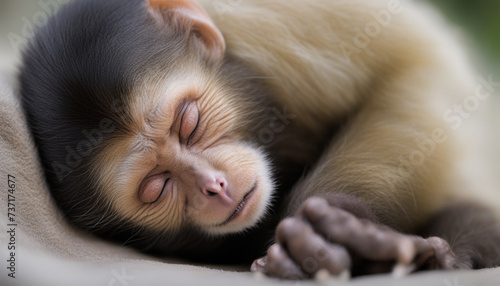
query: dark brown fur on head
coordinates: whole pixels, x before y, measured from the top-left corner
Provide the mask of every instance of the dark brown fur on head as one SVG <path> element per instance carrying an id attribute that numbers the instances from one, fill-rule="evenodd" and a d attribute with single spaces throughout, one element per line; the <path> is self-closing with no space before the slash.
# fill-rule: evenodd
<path id="1" fill-rule="evenodd" d="M 121 218 L 110 208 L 110 202 L 102 198 L 101 189 L 92 170 L 93 160 L 111 140 L 125 136 L 131 132 L 133 114 L 129 104 L 134 88 L 144 83 L 145 78 L 154 75 L 159 78 L 163 76 L 182 59 L 188 57 L 228 86 L 247 96 L 233 99 L 242 102 L 241 106 L 252 107 L 253 111 L 241 120 L 246 138 L 250 143 L 257 139 L 256 132 L 270 114 L 270 101 L 254 74 L 235 61 L 227 58 L 217 62 L 212 61 L 200 53 L 198 39 L 189 35 L 190 31 L 174 26 L 162 27 L 151 17 L 143 0 L 124 1 L 120 0 L 88 0 L 74 2 L 66 6 L 40 30 L 25 52 L 20 75 L 22 98 L 27 117 L 36 142 L 43 167 L 54 198 L 69 220 L 84 228 L 109 238 L 144 249 L 190 253 L 199 240 L 206 242 L 200 247 L 207 251 L 221 242 L 207 237 L 194 228 L 187 226 L 178 232 L 153 231 L 134 224 Z"/>

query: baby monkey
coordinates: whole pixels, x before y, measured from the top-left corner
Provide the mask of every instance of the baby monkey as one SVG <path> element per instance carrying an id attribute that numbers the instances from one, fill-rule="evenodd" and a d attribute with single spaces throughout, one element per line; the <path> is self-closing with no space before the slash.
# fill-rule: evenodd
<path id="1" fill-rule="evenodd" d="M 170 255 L 210 262 L 252 262 L 252 270 L 287 279 L 304 279 L 326 271 L 334 276 L 349 270 L 354 275 L 387 272 L 397 265 L 397 269 L 450 269 L 500 266 L 500 229 L 494 213 L 458 194 L 475 192 L 475 186 L 459 183 L 447 124 L 437 103 L 447 103 L 468 92 L 467 70 L 461 66 L 463 59 L 451 40 L 416 4 L 396 1 L 266 0 L 241 1 L 141 0 L 76 0 L 65 6 L 36 35 L 25 51 L 20 76 L 23 104 L 51 190 L 59 207 L 71 222 L 98 235 L 158 255 Z"/>

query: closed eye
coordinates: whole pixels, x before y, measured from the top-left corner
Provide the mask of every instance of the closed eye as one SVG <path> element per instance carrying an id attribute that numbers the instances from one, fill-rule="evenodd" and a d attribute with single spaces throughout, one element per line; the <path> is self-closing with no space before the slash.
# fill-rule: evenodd
<path id="1" fill-rule="evenodd" d="M 180 142 L 184 144 L 189 145 L 195 134 L 198 128 L 200 119 L 199 111 L 195 103 L 191 103 L 184 109 L 184 113 L 182 115 L 180 129 L 179 134 Z"/>
<path id="2" fill-rule="evenodd" d="M 147 204 L 151 204 L 157 202 L 159 198 L 160 198 L 164 191 L 169 178 L 169 174 L 167 173 L 157 174 L 146 179 L 142 185 L 139 192 L 139 200 L 143 203 Z"/>

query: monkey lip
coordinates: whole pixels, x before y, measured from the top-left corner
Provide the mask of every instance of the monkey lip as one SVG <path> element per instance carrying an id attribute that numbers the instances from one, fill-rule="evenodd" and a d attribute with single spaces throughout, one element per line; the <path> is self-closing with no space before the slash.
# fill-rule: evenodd
<path id="1" fill-rule="evenodd" d="M 234 212 L 224 221 L 217 226 L 223 226 L 225 225 L 234 219 L 244 208 L 247 202 L 257 187 L 257 181 L 255 181 L 252 187 L 249 192 L 245 194 L 243 198 L 236 208 Z"/>

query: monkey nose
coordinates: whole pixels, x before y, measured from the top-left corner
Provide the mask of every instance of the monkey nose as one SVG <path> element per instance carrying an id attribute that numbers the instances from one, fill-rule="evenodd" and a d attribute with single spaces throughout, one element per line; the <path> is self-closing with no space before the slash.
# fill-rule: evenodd
<path id="1" fill-rule="evenodd" d="M 228 184 L 226 179 L 222 175 L 209 172 L 205 172 L 197 175 L 196 182 L 202 194 L 208 197 L 213 197 L 213 198 L 217 197 L 224 202 L 229 203 L 233 202 L 231 195 L 228 189 Z"/>

